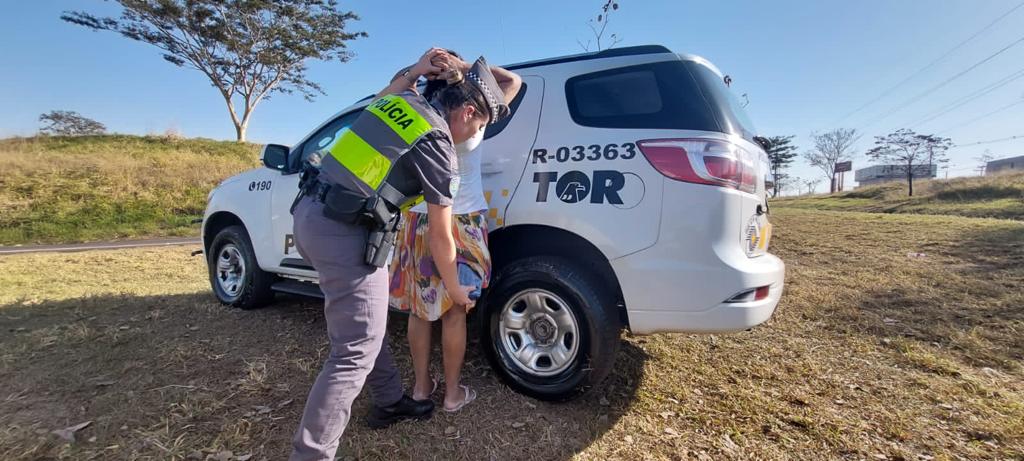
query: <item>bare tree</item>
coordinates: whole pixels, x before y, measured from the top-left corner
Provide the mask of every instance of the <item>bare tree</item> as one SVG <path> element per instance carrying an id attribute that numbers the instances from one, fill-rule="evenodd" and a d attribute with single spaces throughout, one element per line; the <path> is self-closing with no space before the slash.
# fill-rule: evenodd
<path id="1" fill-rule="evenodd" d="M 814 148 L 803 155 L 810 165 L 819 168 L 830 182 L 830 193 L 834 193 L 836 189 L 836 164 L 841 162 L 850 161 L 854 155 L 853 146 L 859 137 L 855 129 L 838 128 L 821 134 L 812 133 Z"/>
<path id="2" fill-rule="evenodd" d="M 945 153 L 952 145 L 951 139 L 930 135 L 920 135 L 909 129 L 900 129 L 885 136 L 877 136 L 875 146 L 866 154 L 873 159 L 899 164 L 903 169 L 907 179 L 909 196 L 913 196 L 913 180 L 917 171 L 921 170 L 920 166 L 925 166 L 930 174 L 931 169 L 935 162 L 946 162 Z"/>
<path id="3" fill-rule="evenodd" d="M 796 194 L 799 195 L 802 182 L 799 177 L 792 177 L 788 175 L 784 175 L 774 184 L 774 188 L 778 188 L 778 192 L 772 197 L 779 197 L 784 195 L 786 191 L 792 190 L 795 186 L 796 190 Z"/>
<path id="4" fill-rule="evenodd" d="M 596 41 L 596 51 L 611 48 L 623 40 L 613 33 L 608 37 L 612 42 L 606 47 L 602 47 L 602 41 L 609 22 L 610 16 L 613 12 L 618 10 L 619 6 L 616 0 L 606 0 L 602 8 L 602 12 L 596 17 L 596 21 L 593 19 L 588 20 L 587 24 L 595 37 L 595 41 L 589 40 L 584 44 L 577 39 L 577 42 L 585 52 L 589 52 L 591 44 Z"/>
<path id="5" fill-rule="evenodd" d="M 821 179 L 807 179 L 803 180 L 803 184 L 807 189 L 806 194 L 811 195 L 816 188 L 822 181 Z"/>
<path id="6" fill-rule="evenodd" d="M 979 176 L 983 176 L 986 172 L 988 163 L 995 159 L 995 157 L 988 148 L 986 149 L 981 156 L 973 158 L 975 161 L 979 162 L 979 166 L 974 169 L 979 173 Z"/>
<path id="7" fill-rule="evenodd" d="M 112 31 L 132 40 L 150 44 L 160 49 L 165 60 L 177 66 L 195 69 L 206 75 L 225 101 L 239 141 L 244 141 L 249 121 L 255 106 L 275 92 L 286 93 L 300 92 L 308 101 L 325 92 L 321 87 L 306 77 L 306 61 L 310 59 L 348 61 L 354 55 L 346 49 L 346 42 L 367 35 L 363 32 L 348 33 L 345 29 L 348 22 L 359 18 L 353 13 L 340 11 L 335 0 L 116 0 L 124 8 L 119 18 L 98 17 L 82 11 L 64 12 L 62 19 L 91 29 Z"/>
<path id="8" fill-rule="evenodd" d="M 107 128 L 101 123 L 83 116 L 73 111 L 60 111 L 56 110 L 39 116 L 39 121 L 46 123 L 40 130 L 41 134 L 64 136 L 95 135 L 104 134 Z"/>

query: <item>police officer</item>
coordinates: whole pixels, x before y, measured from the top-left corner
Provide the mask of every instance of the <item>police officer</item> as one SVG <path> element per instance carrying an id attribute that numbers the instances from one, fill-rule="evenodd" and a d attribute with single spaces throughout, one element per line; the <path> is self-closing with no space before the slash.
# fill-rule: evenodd
<path id="1" fill-rule="evenodd" d="M 437 48 L 429 49 L 415 65 L 402 70 L 345 132 L 319 154 L 319 169 L 307 166 L 293 210 L 295 243 L 300 255 L 318 271 L 325 302 L 326 322 L 331 351 L 309 394 L 301 423 L 293 441 L 292 460 L 333 460 L 342 434 L 349 421 L 351 406 L 365 382 L 369 385 L 374 404 L 367 419 L 370 426 L 378 429 L 407 418 L 429 419 L 434 407 L 433 401 L 417 401 L 404 394 L 401 381 L 384 338 L 388 311 L 388 275 L 384 267 L 392 247 L 401 210 L 423 199 L 428 206 L 430 252 L 450 298 L 458 305 L 471 306 L 467 287 L 459 287 L 450 208 L 458 185 L 455 146 L 508 114 L 508 103 L 518 91 L 521 81 L 518 76 L 501 68 L 488 66 L 482 57 L 471 65 Z M 415 91 L 419 77 L 436 78 L 444 73 L 449 83 L 428 102 Z"/>

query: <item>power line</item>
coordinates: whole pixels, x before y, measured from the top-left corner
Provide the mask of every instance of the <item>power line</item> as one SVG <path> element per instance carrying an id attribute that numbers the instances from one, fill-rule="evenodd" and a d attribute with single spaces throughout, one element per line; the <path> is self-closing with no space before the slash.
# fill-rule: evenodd
<path id="1" fill-rule="evenodd" d="M 913 97 L 880 116 L 876 117 L 858 129 L 860 130 L 877 122 L 907 107 L 968 73 L 1008 50 L 1024 41 L 1024 36 L 1013 42 L 964 70 L 923 92 Z"/>
<path id="2" fill-rule="evenodd" d="M 980 35 L 1024 5 L 1024 1 L 1011 9 L 991 22 L 983 28 L 955 46 L 939 57 L 895 85 L 886 90 L 878 96 L 845 115 L 834 123 L 836 125 L 892 93 L 895 90 L 934 66 L 940 62 L 972 40 Z"/>
<path id="3" fill-rule="evenodd" d="M 972 124 L 973 123 L 1001 112 L 1014 106 L 1024 103 L 1024 99 L 1011 103 L 1006 105 L 995 110 L 982 115 L 960 124 L 947 128 L 936 133 L 940 134 L 943 133 Z"/>
<path id="4" fill-rule="evenodd" d="M 968 95 L 956 100 L 929 114 L 924 117 L 908 126 L 917 126 L 935 119 L 942 116 L 980 97 L 1017 80 L 1024 76 L 1024 69 L 1021 69 L 995 82 Z"/>
<path id="5" fill-rule="evenodd" d="M 1003 142 L 1011 140 L 1020 139 L 1024 139 L 1024 135 L 1017 135 L 993 140 L 983 141 L 965 144 L 957 144 L 951 147 L 952 148 L 967 147 L 971 146 L 989 144 Z"/>

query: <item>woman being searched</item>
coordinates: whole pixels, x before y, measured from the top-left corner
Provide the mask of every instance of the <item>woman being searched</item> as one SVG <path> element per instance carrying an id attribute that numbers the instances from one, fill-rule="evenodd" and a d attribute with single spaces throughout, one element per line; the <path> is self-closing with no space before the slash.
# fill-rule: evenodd
<path id="1" fill-rule="evenodd" d="M 466 348 L 466 315 L 473 305 L 459 305 L 450 298 L 435 264 L 428 241 L 437 224 L 428 218 L 426 207 L 418 206 L 405 214 L 391 266 L 391 305 L 409 313 L 408 337 L 415 375 L 412 398 L 416 400 L 428 400 L 438 388 L 440 380 L 429 375 L 432 321 L 442 320 L 443 379 L 444 387 L 443 410 L 450 412 L 458 411 L 477 397 L 476 391 L 461 383 L 460 377 Z M 460 183 L 452 208 L 453 217 L 451 232 L 456 241 L 458 269 L 461 285 L 480 288 L 470 295 L 478 298 L 480 289 L 486 288 L 491 273 L 491 260 L 487 245 L 486 213 L 488 206 L 483 193 L 480 166 L 482 149 L 478 148 L 485 132 L 481 129 L 465 142 L 455 145 Z M 474 75 L 469 64 L 450 51 L 452 67 L 438 79 L 428 84 L 424 94 L 433 104 L 445 107 L 449 99 L 458 97 L 474 84 Z M 501 91 L 503 112 L 499 118 L 507 115 L 507 106 L 517 94 L 521 86 L 520 76 L 494 65 L 490 69 Z M 485 63 L 481 57 L 473 67 Z"/>

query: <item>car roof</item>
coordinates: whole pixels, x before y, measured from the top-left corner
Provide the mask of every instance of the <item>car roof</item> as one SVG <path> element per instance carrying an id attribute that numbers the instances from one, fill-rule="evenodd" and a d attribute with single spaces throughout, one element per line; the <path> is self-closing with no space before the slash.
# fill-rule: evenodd
<path id="1" fill-rule="evenodd" d="M 574 62 L 603 59 L 617 57 L 662 54 L 671 55 L 681 60 L 690 61 L 706 66 L 720 77 L 724 77 L 723 73 L 715 66 L 706 59 L 697 55 L 681 53 L 674 53 L 667 47 L 660 45 L 642 45 L 627 47 L 606 49 L 601 51 L 569 55 L 510 64 L 501 67 L 510 70 L 518 70 L 535 68 Z M 334 114 L 312 132 L 318 131 L 325 124 L 343 114 L 364 105 L 374 98 L 376 94 L 371 94 L 357 101 L 351 105 Z"/>

